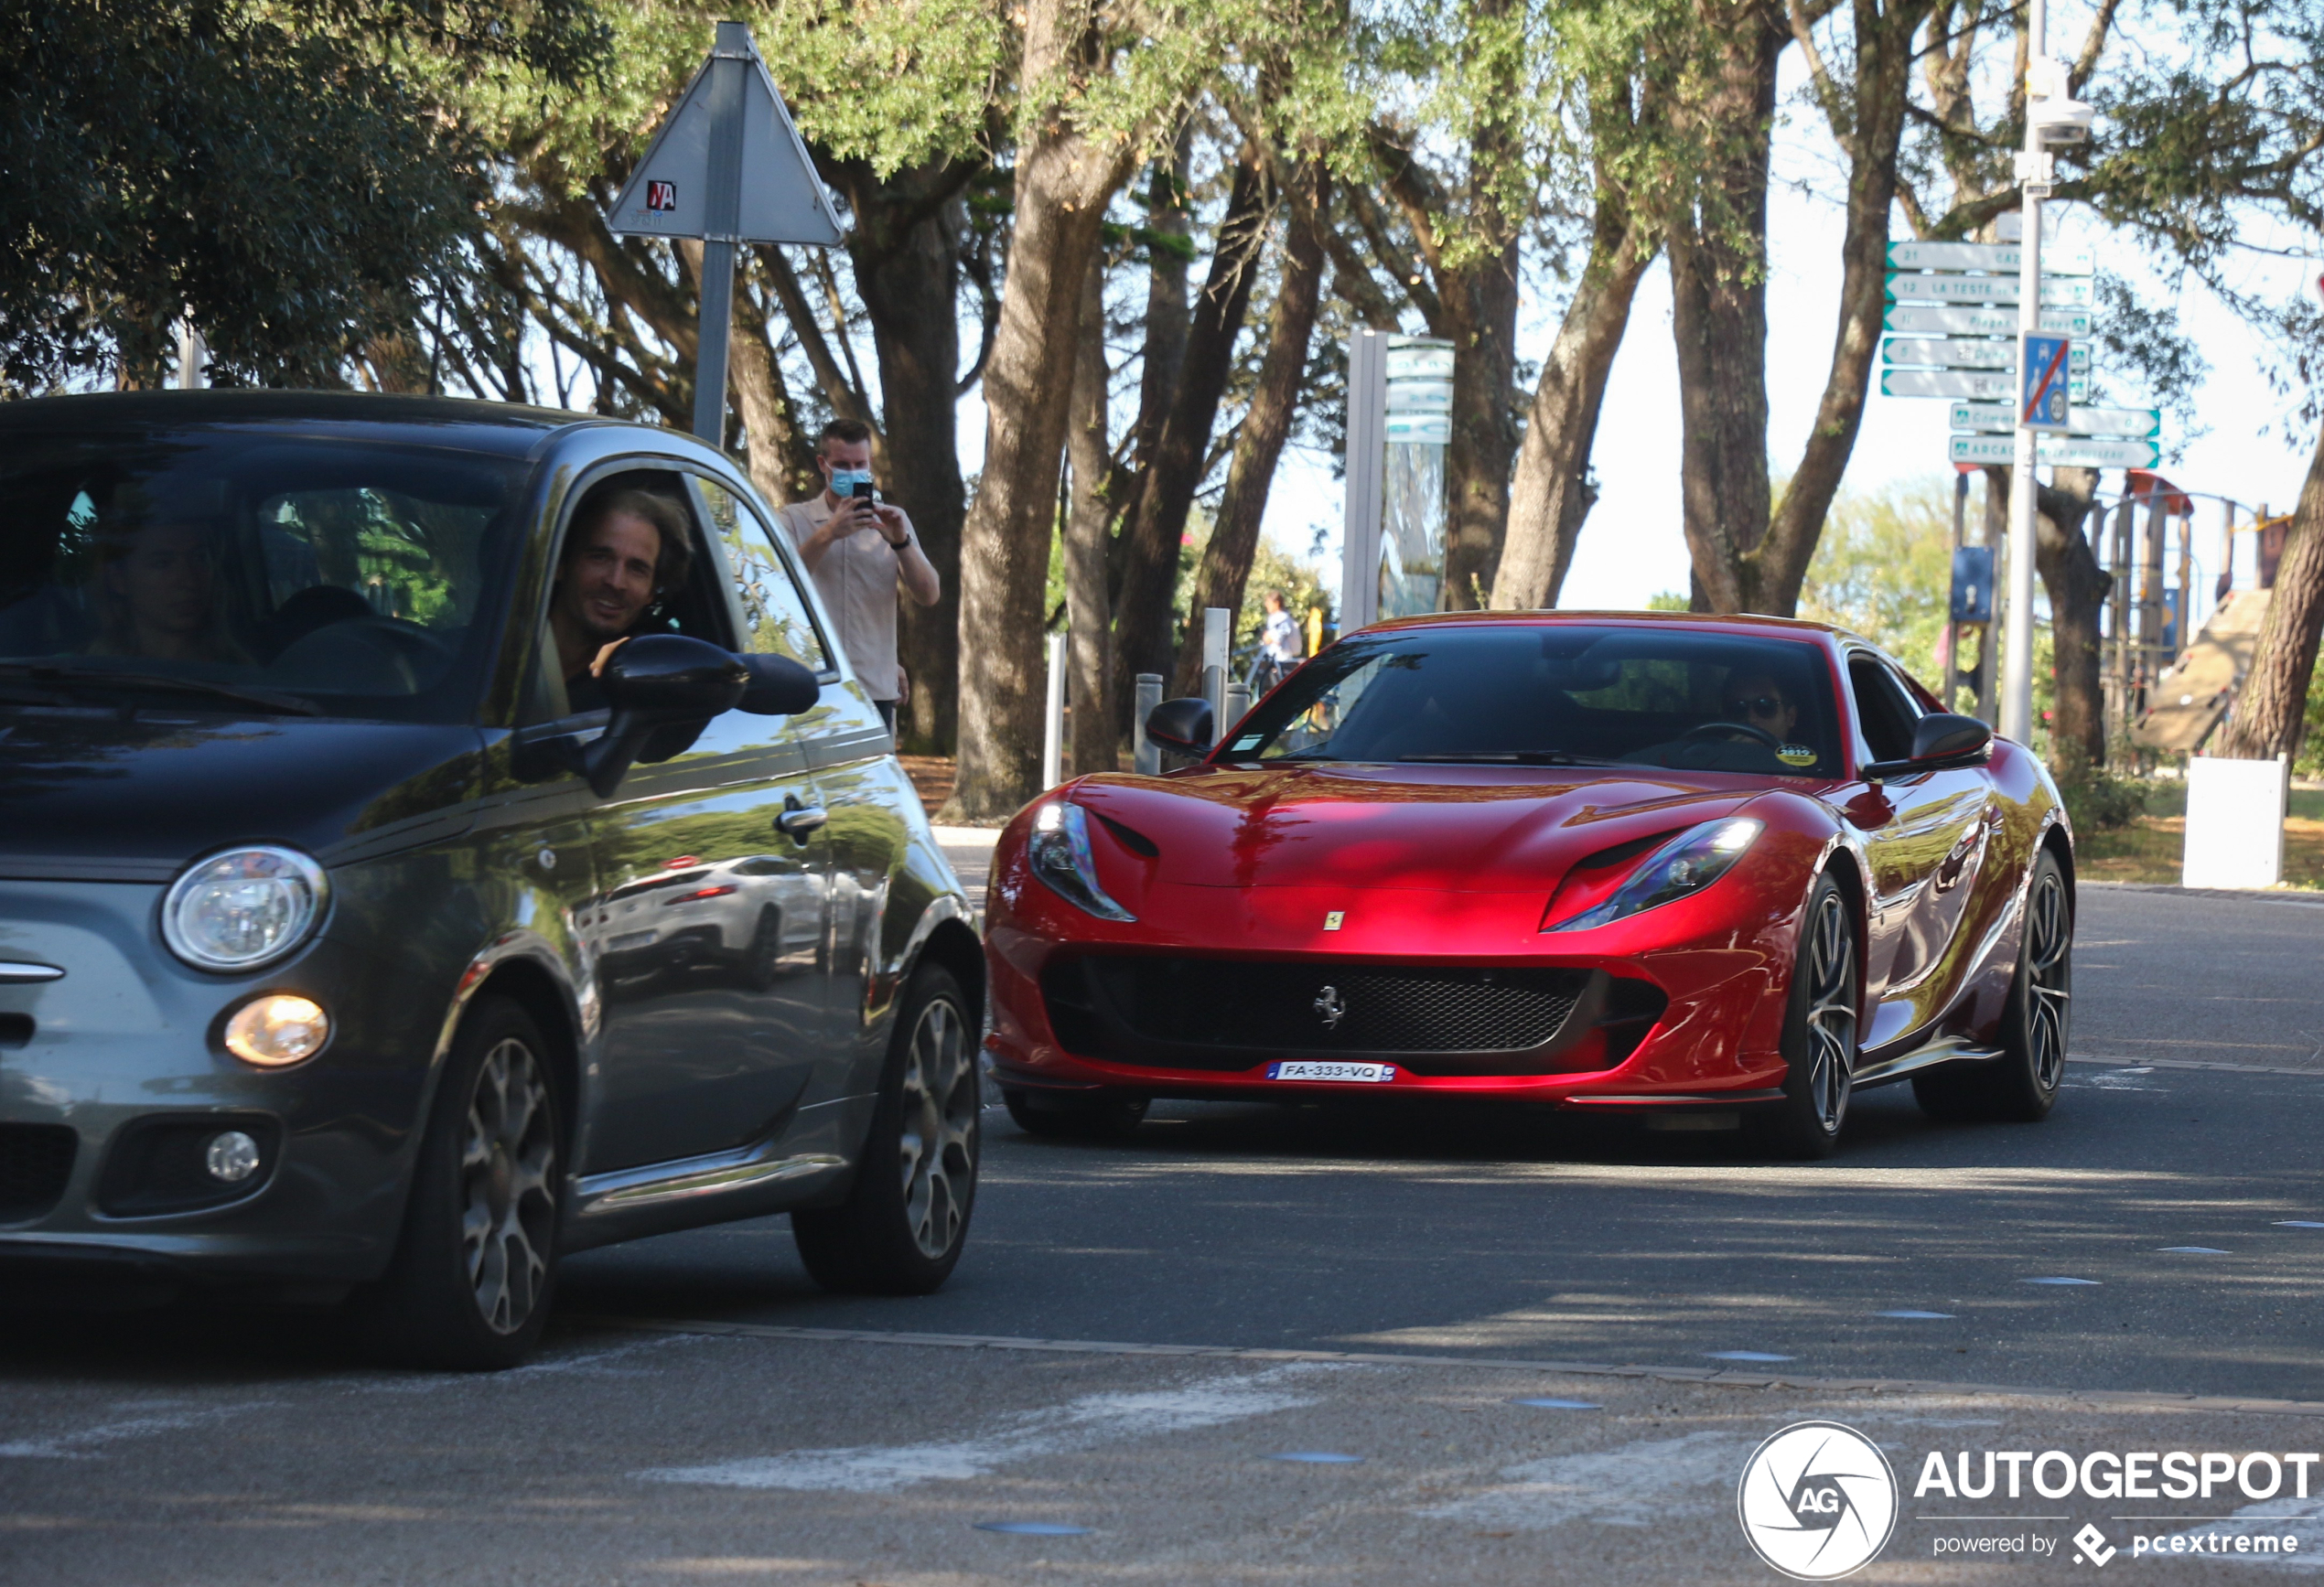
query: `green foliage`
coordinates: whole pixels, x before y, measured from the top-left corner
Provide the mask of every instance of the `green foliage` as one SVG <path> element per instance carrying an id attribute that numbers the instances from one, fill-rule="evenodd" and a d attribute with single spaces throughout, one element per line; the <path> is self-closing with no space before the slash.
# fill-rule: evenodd
<path id="1" fill-rule="evenodd" d="M 0 12 L 0 165 L 9 177 L 0 196 L 0 382 L 17 391 L 45 390 L 78 375 L 117 370 L 139 384 L 161 378 L 178 316 L 188 308 L 209 339 L 217 372 L 227 381 L 334 383 L 351 346 L 412 323 L 421 281 L 457 269 L 484 193 L 479 150 L 441 115 L 421 82 L 425 74 L 580 77 L 604 42 L 582 0 L 357 6 L 350 1 L 170 0 L 131 7 L 103 0 L 25 0 Z"/>
<path id="2" fill-rule="evenodd" d="M 1691 597 L 1684 592 L 1664 591 L 1656 593 L 1650 596 L 1645 608 L 1650 611 L 1682 612 L 1691 609 Z"/>
<path id="3" fill-rule="evenodd" d="M 2125 829 L 2147 810 L 2150 786 L 2142 779 L 2113 776 L 2102 768 L 2079 767 L 2059 777 L 2060 792 L 2078 834 Z"/>
<path id="4" fill-rule="evenodd" d="M 1950 589 L 1951 481 L 1941 476 L 1897 484 L 1870 494 L 1844 493 L 1834 501 L 1803 584 L 1798 616 L 1852 630 L 1887 649 L 1924 682 L 1937 683 L 1936 649 L 1946 618 Z"/>
<path id="5" fill-rule="evenodd" d="M 2305 730 L 2300 751 L 2294 763 L 2295 774 L 2304 777 L 2324 777 L 2324 665 L 2311 672 L 2305 711 Z"/>
<path id="6" fill-rule="evenodd" d="M 1319 609 L 1329 615 L 1333 603 L 1317 563 L 1294 557 L 1263 537 L 1257 546 L 1234 628 L 1233 645 L 1238 649 L 1257 642 L 1265 617 L 1264 597 L 1270 589 L 1285 593 L 1286 608 L 1300 624 L 1303 635 L 1307 632 L 1308 612 Z"/>

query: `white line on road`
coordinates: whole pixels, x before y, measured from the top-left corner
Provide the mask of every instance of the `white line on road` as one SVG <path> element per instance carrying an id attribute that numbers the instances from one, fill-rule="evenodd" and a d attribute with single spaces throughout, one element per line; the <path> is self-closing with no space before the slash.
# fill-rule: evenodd
<path id="1" fill-rule="evenodd" d="M 925 1481 L 971 1479 L 1028 1459 L 1108 1443 L 1145 1439 L 1293 1409 L 1311 1403 L 1307 1398 L 1274 1386 L 1291 1376 L 1322 1369 L 1318 1364 L 1294 1363 L 1260 1372 L 1164 1391 L 1089 1394 L 1060 1405 L 1012 1413 L 979 1437 L 928 1443 L 804 1450 L 694 1466 L 656 1468 L 635 1474 L 643 1480 L 664 1483 L 823 1492 L 887 1492 Z"/>
<path id="2" fill-rule="evenodd" d="M 280 1401 L 250 1401 L 210 1409 L 135 1417 L 47 1437 L 0 1442 L 0 1458 L 85 1460 L 98 1458 L 95 1452 L 108 1444 L 197 1428 L 231 1417 L 261 1410 L 279 1408 Z"/>

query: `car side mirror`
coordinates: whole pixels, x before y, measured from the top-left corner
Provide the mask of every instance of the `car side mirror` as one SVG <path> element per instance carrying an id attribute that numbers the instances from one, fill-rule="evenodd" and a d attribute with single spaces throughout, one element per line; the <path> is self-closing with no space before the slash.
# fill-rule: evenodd
<path id="1" fill-rule="evenodd" d="M 744 659 L 700 638 L 675 633 L 640 636 L 620 646 L 607 659 L 599 680 L 611 712 L 607 730 L 583 750 L 581 769 L 592 790 L 600 798 L 610 798 L 659 730 L 678 724 L 700 724 L 740 703 L 753 678 Z"/>
<path id="2" fill-rule="evenodd" d="M 750 677 L 735 708 L 754 715 L 796 715 L 812 708 L 819 700 L 821 686 L 814 674 L 796 660 L 778 655 L 752 654 L 740 658 Z"/>
<path id="3" fill-rule="evenodd" d="M 1162 702 L 1154 708 L 1146 719 L 1146 736 L 1151 742 L 1173 752 L 1189 755 L 1206 755 L 1210 749 L 1215 730 L 1210 704 L 1200 697 L 1185 697 Z"/>
<path id="4" fill-rule="evenodd" d="M 1989 724 L 1974 717 L 1941 713 L 1921 717 L 1915 726 L 1910 756 L 1902 760 L 1872 763 L 1862 769 L 1867 780 L 1877 780 L 1981 763 L 1988 755 L 1994 734 Z"/>

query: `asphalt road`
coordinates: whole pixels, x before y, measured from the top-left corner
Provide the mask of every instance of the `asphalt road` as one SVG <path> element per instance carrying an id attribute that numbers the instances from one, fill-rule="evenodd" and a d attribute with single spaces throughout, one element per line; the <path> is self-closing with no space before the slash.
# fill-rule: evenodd
<path id="1" fill-rule="evenodd" d="M 2324 1443 L 2324 1200 L 2313 1145 L 2324 1091 L 2324 915 L 2308 903 L 2087 888 L 2080 924 L 2075 1062 L 2059 1110 L 2043 1126 L 1937 1126 L 1898 1088 L 1861 1097 L 1843 1153 L 1815 1165 L 1758 1162 L 1731 1136 L 1657 1134 L 1455 1109 L 1410 1117 L 1334 1108 L 1168 1106 L 1120 1145 L 1036 1142 L 988 1112 L 986 1172 L 968 1256 L 944 1292 L 914 1301 L 834 1301 L 809 1284 L 778 1218 L 590 1252 L 569 1262 L 554 1346 L 539 1367 L 479 1380 L 377 1371 L 349 1356 L 319 1319 L 183 1308 L 109 1317 L 19 1315 L 0 1325 L 0 1581 L 103 1582 L 1324 1582 L 1775 1581 L 1742 1547 L 1732 1505 L 1743 1456 L 1788 1421 L 1830 1415 L 1876 1437 L 1908 1482 L 1929 1447 L 2314 1449 Z M 2133 1531 L 2283 1526 L 2310 1550 L 2274 1570 L 2324 1565 L 2324 1499 L 2160 1507 L 2173 1521 L 2122 1520 L 2123 1501 L 2034 1502 L 1911 1505 L 1870 1581 L 1999 1581 L 2073 1569 L 2071 1533 L 2089 1520 L 2127 1550 Z M 2259 1562 L 2138 1560 L 2146 1580 L 2249 1580 Z M 1943 1539 L 2046 1538 L 2050 1554 L 1959 1558 Z M 1032 1520 L 1089 1528 L 1072 1537 L 980 1532 L 975 1522 Z M 1271 1459 L 1302 1451 L 1361 1456 L 1331 1464 Z M 1598 1410 L 1512 1406 L 1546 1394 Z"/>

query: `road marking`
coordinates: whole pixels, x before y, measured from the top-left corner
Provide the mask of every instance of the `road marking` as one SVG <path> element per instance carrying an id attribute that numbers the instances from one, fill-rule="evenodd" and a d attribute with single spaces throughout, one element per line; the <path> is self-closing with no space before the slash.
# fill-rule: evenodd
<path id="1" fill-rule="evenodd" d="M 1168 1345 L 819 1328 L 709 1320 L 662 1320 L 594 1315 L 567 1318 L 566 1322 L 606 1329 L 793 1341 L 1125 1356 L 1190 1357 L 1270 1363 L 1308 1362 L 1398 1367 L 1419 1367 L 1528 1371 L 1551 1376 L 1622 1378 L 1755 1389 L 1781 1389 L 1860 1395 L 1938 1395 L 1958 1398 L 1998 1397 L 2121 1410 L 2146 1409 L 2276 1414 L 2324 1419 L 2324 1401 L 2192 1395 L 2168 1390 L 2065 1389 L 1899 1378 L 1825 1378 L 1797 1375 L 1744 1374 L 1728 1369 L 1436 1355 Z"/>
<path id="2" fill-rule="evenodd" d="M 0 1458 L 84 1460 L 100 1458 L 94 1452 L 112 1443 L 188 1430 L 261 1410 L 279 1409 L 281 1401 L 261 1400 L 197 1410 L 135 1417 L 48 1437 L 0 1442 Z"/>
<path id="3" fill-rule="evenodd" d="M 2286 1076 L 2311 1078 L 2324 1078 L 2324 1068 L 2297 1068 L 2195 1060 L 2179 1060 L 2151 1056 L 2084 1056 L 2068 1057 L 2068 1063 L 2113 1067 L 2128 1066 L 2260 1075 Z"/>
<path id="4" fill-rule="evenodd" d="M 1729 1433 L 1701 1432 L 1673 1439 L 1641 1441 L 1607 1450 L 1558 1455 L 1501 1468 L 1500 1485 L 1453 1502 L 1418 1510 L 1423 1517 L 1526 1529 L 1544 1529 L 1576 1520 L 1619 1527 L 1648 1528 L 1663 1524 L 1674 1514 L 1712 1510 L 1732 1503 L 1733 1484 L 1752 1441 Z"/>
<path id="5" fill-rule="evenodd" d="M 973 1479 L 1031 1458 L 1216 1425 L 1308 1405 L 1310 1398 L 1277 1387 L 1286 1378 L 1318 1369 L 1315 1363 L 1291 1363 L 1264 1371 L 1161 1391 L 1088 1394 L 1060 1405 L 1012 1413 L 979 1437 L 917 1444 L 830 1448 L 743 1458 L 694 1466 L 652 1468 L 633 1474 L 651 1482 L 812 1492 L 889 1492 L 927 1481 Z"/>

